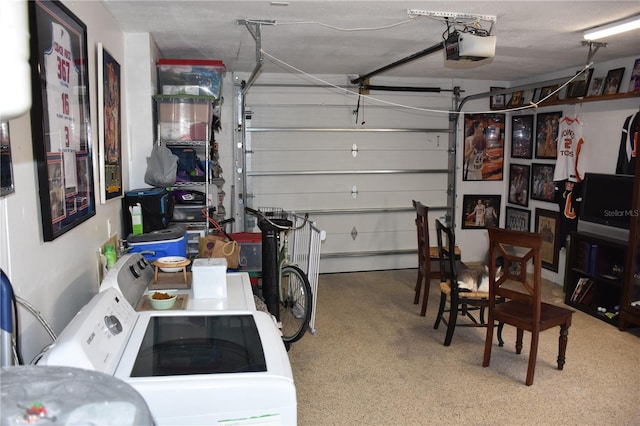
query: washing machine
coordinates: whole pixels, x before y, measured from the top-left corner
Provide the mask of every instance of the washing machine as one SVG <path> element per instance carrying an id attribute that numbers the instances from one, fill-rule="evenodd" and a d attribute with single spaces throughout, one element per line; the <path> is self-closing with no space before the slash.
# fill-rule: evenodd
<path id="1" fill-rule="evenodd" d="M 142 395 L 158 425 L 247 424 L 297 424 L 297 402 L 290 362 L 279 331 L 271 315 L 255 309 L 248 273 L 228 274 L 226 300 L 204 299 L 186 301 L 182 309 L 160 310 L 136 310 L 119 286 L 109 282 L 78 312 L 39 362 L 43 365 L 71 366 L 103 372 L 128 383 Z M 139 285 L 150 276 L 151 266 L 138 255 L 119 260 L 114 276 L 133 276 Z M 189 288 L 180 290 L 189 297 Z M 137 298 L 130 290 L 132 300 Z"/>

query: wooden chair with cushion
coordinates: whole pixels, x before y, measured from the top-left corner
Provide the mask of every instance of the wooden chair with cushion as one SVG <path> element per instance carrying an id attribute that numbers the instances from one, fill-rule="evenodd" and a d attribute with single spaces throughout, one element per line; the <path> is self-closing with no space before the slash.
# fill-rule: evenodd
<path id="1" fill-rule="evenodd" d="M 541 234 L 493 228 L 488 228 L 489 236 L 489 285 L 490 301 L 488 313 L 488 323 L 483 362 L 483 368 L 490 365 L 494 321 L 509 324 L 517 328 L 516 341 L 516 353 L 521 354 L 523 343 L 523 334 L 525 330 L 531 332 L 531 342 L 526 379 L 526 386 L 533 383 L 540 332 L 553 327 L 560 327 L 559 348 L 557 363 L 559 371 L 563 369 L 569 329 L 573 311 L 565 308 L 542 302 L 541 297 L 541 288 L 542 284 L 541 271 L 542 262 L 541 255 L 543 238 Z M 501 257 L 503 261 L 501 278 L 496 278 L 496 257 Z M 533 275 L 528 277 L 527 268 L 528 263 L 533 263 Z M 506 302 L 499 304 L 492 303 L 498 297 L 506 298 Z"/>
<path id="2" fill-rule="evenodd" d="M 428 207 L 418 201 L 412 200 L 416 213 L 416 217 L 415 222 L 417 230 L 418 260 L 418 273 L 415 288 L 414 304 L 418 304 L 419 302 L 423 281 L 424 283 L 424 296 L 420 315 L 425 317 L 429 293 L 429 286 L 431 274 L 431 266 L 429 246 Z"/>
<path id="3" fill-rule="evenodd" d="M 441 321 L 447 326 L 447 330 L 444 345 L 450 346 L 456 326 L 486 327 L 488 323 L 484 322 L 484 311 L 489 305 L 490 293 L 459 287 L 458 275 L 460 268 L 468 268 L 463 264 L 457 262 L 455 254 L 455 238 L 453 230 L 436 219 L 436 232 L 437 238 L 441 280 L 440 285 L 441 294 L 438 314 L 434 325 L 434 329 L 438 328 Z M 470 321 L 457 325 L 459 315 L 467 317 Z M 503 344 L 501 332 L 503 326 L 499 324 L 498 333 L 499 345 Z M 445 309 L 447 300 L 449 300 L 449 310 Z M 477 319 L 474 315 L 475 311 L 479 314 Z M 449 313 L 448 318 L 445 318 L 445 312 Z"/>

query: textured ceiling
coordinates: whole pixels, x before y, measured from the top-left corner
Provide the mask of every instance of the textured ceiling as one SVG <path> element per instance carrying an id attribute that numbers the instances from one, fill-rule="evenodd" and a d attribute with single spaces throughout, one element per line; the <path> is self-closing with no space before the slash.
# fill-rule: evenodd
<path id="1" fill-rule="evenodd" d="M 587 63 L 588 48 L 581 45 L 583 31 L 602 24 L 640 14 L 639 1 L 325 1 L 289 1 L 287 6 L 273 5 L 268 1 L 140 1 L 104 0 L 103 4 L 127 32 L 147 32 L 151 34 L 164 58 L 223 60 L 229 72 L 251 72 L 256 64 L 256 45 L 250 31 L 237 20 L 275 20 L 275 25 L 260 25 L 262 48 L 264 52 L 264 72 L 292 71 L 283 62 L 311 74 L 363 75 L 441 42 L 446 26 L 443 22 L 425 17 L 410 19 L 406 9 L 490 15 L 498 17 L 493 32 L 497 37 L 495 58 L 473 63 L 445 63 L 442 50 L 430 55 L 390 70 L 381 75 L 403 77 L 448 77 L 511 81 L 573 67 L 580 68 Z M 640 29 L 606 39 L 608 46 L 598 50 L 593 59 L 595 63 L 627 56 L 640 56 Z"/>

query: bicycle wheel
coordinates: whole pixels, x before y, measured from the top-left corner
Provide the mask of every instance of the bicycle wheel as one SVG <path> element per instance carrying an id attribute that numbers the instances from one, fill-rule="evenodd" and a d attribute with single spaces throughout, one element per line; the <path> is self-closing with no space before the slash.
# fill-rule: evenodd
<path id="1" fill-rule="evenodd" d="M 312 303 L 312 294 L 310 284 L 306 275 L 301 269 L 296 266 L 290 265 L 282 268 L 279 307 L 280 320 L 282 327 L 283 340 L 287 343 L 291 343 L 300 339 L 304 334 L 308 327 L 311 315 Z"/>

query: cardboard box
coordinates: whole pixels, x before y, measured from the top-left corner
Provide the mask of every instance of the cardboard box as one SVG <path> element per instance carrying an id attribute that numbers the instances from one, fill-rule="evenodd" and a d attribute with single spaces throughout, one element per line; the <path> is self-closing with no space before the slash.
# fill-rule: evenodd
<path id="1" fill-rule="evenodd" d="M 223 258 L 197 258 L 193 260 L 191 272 L 192 272 L 192 286 L 194 298 L 198 299 L 207 298 L 227 298 L 227 283 L 226 279 L 227 267 L 227 261 Z"/>

